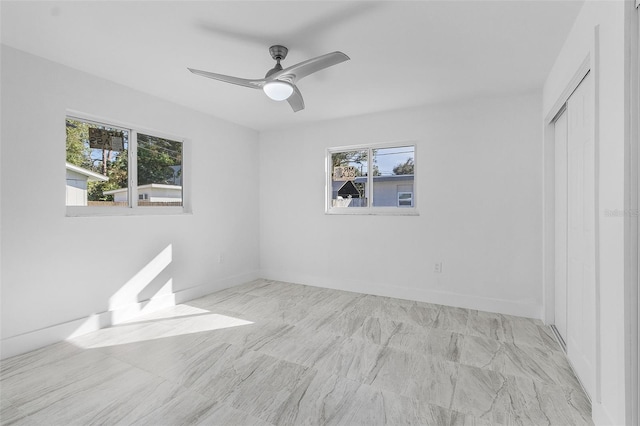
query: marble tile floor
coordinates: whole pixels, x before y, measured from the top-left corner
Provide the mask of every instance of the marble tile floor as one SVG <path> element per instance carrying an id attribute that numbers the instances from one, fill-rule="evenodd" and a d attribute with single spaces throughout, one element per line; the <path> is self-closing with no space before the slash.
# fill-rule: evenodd
<path id="1" fill-rule="evenodd" d="M 111 327 L 2 361 L 0 375 L 1 425 L 321 425 L 592 425 L 590 404 L 549 329 L 539 321 L 491 313 L 265 280 L 257 280 Z"/>

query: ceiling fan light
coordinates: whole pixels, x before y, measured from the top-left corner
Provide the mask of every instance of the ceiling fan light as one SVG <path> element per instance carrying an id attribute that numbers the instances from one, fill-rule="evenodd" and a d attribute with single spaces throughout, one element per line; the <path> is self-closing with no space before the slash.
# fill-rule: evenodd
<path id="1" fill-rule="evenodd" d="M 274 80 L 275 81 L 270 81 L 263 85 L 263 89 L 266 95 L 273 100 L 277 101 L 281 101 L 285 100 L 291 96 L 294 90 L 292 85 L 289 83 L 284 81 Z"/>

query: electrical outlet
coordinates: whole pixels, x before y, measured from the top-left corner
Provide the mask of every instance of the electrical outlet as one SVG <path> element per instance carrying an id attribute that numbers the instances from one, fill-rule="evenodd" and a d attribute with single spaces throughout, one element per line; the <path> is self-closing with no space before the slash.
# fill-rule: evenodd
<path id="1" fill-rule="evenodd" d="M 434 266 L 434 273 L 442 273 L 442 262 L 436 262 Z"/>

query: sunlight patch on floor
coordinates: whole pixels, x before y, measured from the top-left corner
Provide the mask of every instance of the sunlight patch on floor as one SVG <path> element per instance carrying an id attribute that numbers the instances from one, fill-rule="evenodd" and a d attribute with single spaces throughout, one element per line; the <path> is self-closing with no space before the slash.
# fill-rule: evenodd
<path id="1" fill-rule="evenodd" d="M 126 321 L 122 324 L 128 324 L 147 321 L 177 318 L 206 314 L 212 313 L 210 311 L 205 309 L 192 306 L 185 304 L 179 304 L 181 305 L 176 305 L 154 310 L 148 313 L 142 313 L 142 315 L 137 316 Z"/>
<path id="2" fill-rule="evenodd" d="M 165 317 L 161 317 L 130 323 L 102 329 L 67 341 L 83 349 L 91 349 L 121 345 L 193 334 L 210 332 L 253 324 L 253 322 L 225 315 L 213 313 L 196 313 L 188 314 L 184 313 L 174 316 L 171 312 L 167 312 Z M 198 311 L 203 311 L 197 308 L 192 308 Z"/>

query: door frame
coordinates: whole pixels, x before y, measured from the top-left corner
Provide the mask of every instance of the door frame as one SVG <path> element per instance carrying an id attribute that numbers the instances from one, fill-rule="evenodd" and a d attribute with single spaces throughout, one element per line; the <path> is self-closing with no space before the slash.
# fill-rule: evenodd
<path id="1" fill-rule="evenodd" d="M 626 423 L 631 424 L 640 424 L 640 260 L 640 251 L 639 247 L 640 235 L 639 212 L 640 204 L 640 51 L 640 0 L 636 0 L 635 9 L 626 15 L 625 24 L 626 30 L 625 35 L 629 48 L 629 58 L 628 65 L 625 69 L 625 80 L 631 86 L 626 101 L 628 114 L 625 118 L 625 138 L 627 142 L 625 149 L 625 185 L 625 212 L 624 219 L 625 235 L 629 237 L 625 239 L 625 325 L 626 333 L 625 350 L 626 368 L 629 372 L 625 385 Z"/>
<path id="2" fill-rule="evenodd" d="M 624 350 L 626 378 L 624 385 L 625 419 L 626 424 L 640 424 L 640 225 L 640 218 L 637 213 L 640 206 L 640 18 L 640 11 L 634 7 L 640 5 L 640 0 L 625 3 L 625 87 L 630 88 L 626 92 L 624 113 L 625 117 L 625 211 L 634 213 L 624 215 L 625 240 L 624 245 L 624 292 L 625 296 L 624 315 Z M 599 59 L 599 26 L 595 25 L 589 53 L 549 112 L 544 118 L 543 128 L 543 320 L 548 324 L 554 324 L 555 258 L 555 207 L 554 150 L 553 119 L 587 71 L 593 72 L 594 79 L 596 172 L 596 179 L 599 181 Z M 600 267 L 599 220 L 596 220 L 596 241 L 596 391 L 593 403 L 601 403 L 601 377 L 600 300 Z M 596 185 L 596 206 L 599 206 L 598 185 Z"/>
<path id="3" fill-rule="evenodd" d="M 591 396 L 596 403 L 601 401 L 601 375 L 600 308 L 600 254 L 599 197 L 599 66 L 599 26 L 595 26 L 590 50 L 565 86 L 565 88 L 552 107 L 544 118 L 543 141 L 543 321 L 550 325 L 555 323 L 555 145 L 554 122 L 571 95 L 588 73 L 592 73 L 593 82 L 594 118 L 595 181 L 594 189 L 595 193 L 594 213 L 596 218 L 595 225 L 595 287 L 596 295 L 595 318 L 596 328 L 593 332 L 595 337 L 595 393 Z"/>
<path id="4" fill-rule="evenodd" d="M 553 330 L 556 334 L 557 339 L 564 352 L 566 353 L 566 345 L 568 337 L 568 311 L 567 307 L 568 299 L 568 197 L 568 156 L 569 140 L 568 136 L 569 116 L 567 102 L 561 107 L 560 111 L 556 114 L 551 123 L 554 130 L 554 184 L 554 212 L 555 216 L 554 223 L 554 236 L 559 238 L 555 238 L 554 251 L 554 295 L 553 293 L 554 309 Z M 558 222 L 559 215 L 558 196 L 557 192 L 558 188 L 559 177 L 557 173 L 560 169 L 564 172 L 564 206 L 562 206 L 564 211 L 564 235 L 559 235 Z M 564 114 L 565 119 L 565 123 L 563 127 L 564 133 L 564 154 L 562 159 L 564 162 L 562 169 L 558 163 L 559 142 L 557 138 L 558 134 L 557 128 L 558 122 Z M 564 257 L 563 280 L 558 287 L 558 266 L 557 262 L 560 257 L 558 251 L 558 242 L 564 238 Z M 559 324 L 557 316 L 559 312 L 559 308 L 558 304 L 564 302 L 564 309 L 560 312 L 564 314 L 564 329 L 558 326 Z M 561 301 L 557 299 L 559 287 L 564 287 L 564 300 Z"/>

